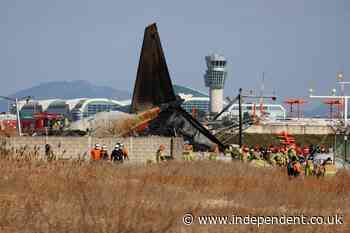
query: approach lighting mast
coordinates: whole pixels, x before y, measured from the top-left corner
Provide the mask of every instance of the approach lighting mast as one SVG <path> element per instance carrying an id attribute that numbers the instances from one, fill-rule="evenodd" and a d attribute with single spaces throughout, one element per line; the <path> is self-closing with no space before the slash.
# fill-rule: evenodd
<path id="1" fill-rule="evenodd" d="M 338 99 L 327 99 L 323 101 L 324 104 L 329 105 L 329 112 L 330 110 L 329 117 L 331 119 L 333 119 L 333 106 L 337 106 L 338 107 L 337 109 L 337 113 L 336 118 L 339 117 L 340 117 L 340 106 L 342 105 L 342 101 Z"/>
<path id="2" fill-rule="evenodd" d="M 293 117 L 293 105 L 296 105 L 297 107 L 296 117 L 299 119 L 302 115 L 301 109 L 300 106 L 306 103 L 306 101 L 302 99 L 288 99 L 283 103 L 290 105 L 290 116 Z"/>
<path id="3" fill-rule="evenodd" d="M 345 128 L 347 127 L 348 123 L 348 100 L 350 97 L 350 96 L 345 95 L 345 85 L 350 84 L 350 82 L 342 81 L 344 80 L 344 76 L 343 73 L 337 73 L 337 83 L 340 85 L 342 94 L 340 96 L 336 96 L 336 88 L 332 89 L 332 95 L 328 96 L 323 96 L 313 95 L 314 90 L 311 87 L 309 90 L 310 95 L 308 96 L 311 98 L 327 99 L 340 100 L 343 102 L 344 107 L 343 114 L 344 124 Z"/>

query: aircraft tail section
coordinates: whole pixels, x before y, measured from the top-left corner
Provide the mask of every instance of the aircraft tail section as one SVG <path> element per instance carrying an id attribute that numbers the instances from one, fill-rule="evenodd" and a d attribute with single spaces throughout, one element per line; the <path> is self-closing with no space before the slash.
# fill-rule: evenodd
<path id="1" fill-rule="evenodd" d="M 153 107 L 159 106 L 162 104 L 172 102 L 176 100 L 166 62 L 156 24 L 152 24 L 145 29 L 144 36 L 137 74 L 132 100 L 131 109 L 130 108 L 131 113 L 136 113 L 148 110 Z"/>

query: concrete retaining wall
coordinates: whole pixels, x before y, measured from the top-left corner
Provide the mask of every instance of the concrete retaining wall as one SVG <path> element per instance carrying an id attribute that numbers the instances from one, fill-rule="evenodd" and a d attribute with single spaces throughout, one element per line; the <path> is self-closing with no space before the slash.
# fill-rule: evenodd
<path id="1" fill-rule="evenodd" d="M 331 127 L 327 126 L 311 125 L 300 125 L 286 124 L 276 125 L 270 124 L 268 125 L 256 125 L 252 126 L 245 131 L 247 133 L 268 134 L 277 134 L 283 131 L 287 131 L 289 134 L 316 135 L 325 135 L 334 133 Z"/>
<path id="2" fill-rule="evenodd" d="M 83 137 L 20 137 L 2 138 L 2 145 L 7 148 L 5 149 L 16 150 L 26 147 L 27 150 L 31 151 L 37 150 L 40 157 L 44 157 L 45 149 L 45 144 L 50 144 L 55 155 L 61 159 L 74 159 L 83 158 L 89 161 L 90 157 L 90 151 L 96 143 L 107 146 L 109 154 L 117 142 L 121 142 L 128 148 L 129 152 L 130 162 L 145 162 L 148 160 L 155 160 L 155 155 L 160 144 L 164 144 L 166 148 L 165 154 L 170 155 L 170 149 L 172 146 L 174 159 L 181 158 L 183 150 L 183 138 L 174 138 L 164 137 L 152 136 L 148 137 L 133 137 L 116 139 L 118 138 L 105 138 Z"/>

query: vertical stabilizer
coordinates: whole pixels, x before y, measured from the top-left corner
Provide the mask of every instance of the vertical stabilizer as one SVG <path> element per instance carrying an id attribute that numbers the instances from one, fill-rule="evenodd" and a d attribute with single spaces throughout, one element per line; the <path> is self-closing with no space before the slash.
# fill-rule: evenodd
<path id="1" fill-rule="evenodd" d="M 176 100 L 166 62 L 162 48 L 159 35 L 157 29 L 156 24 L 153 24 L 145 28 L 143 43 L 138 67 L 136 80 L 133 95 L 131 109 L 131 113 L 136 113 L 144 111 L 164 103 L 168 103 Z"/>

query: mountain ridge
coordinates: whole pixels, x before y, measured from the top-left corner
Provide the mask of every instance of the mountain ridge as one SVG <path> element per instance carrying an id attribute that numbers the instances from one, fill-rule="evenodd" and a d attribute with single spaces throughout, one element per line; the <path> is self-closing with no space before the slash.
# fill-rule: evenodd
<path id="1" fill-rule="evenodd" d="M 119 100 L 123 100 L 131 98 L 131 94 L 127 91 L 115 89 L 113 87 L 96 85 L 84 80 L 77 80 L 73 81 L 57 81 L 45 82 L 35 86 L 25 89 L 19 91 L 8 96 L 14 98 L 21 98 L 27 96 L 32 96 L 34 100 L 49 99 L 64 99 L 87 98 L 107 98 Z M 0 112 L 7 111 L 8 105 L 8 101 L 4 100 L 0 100 Z"/>

